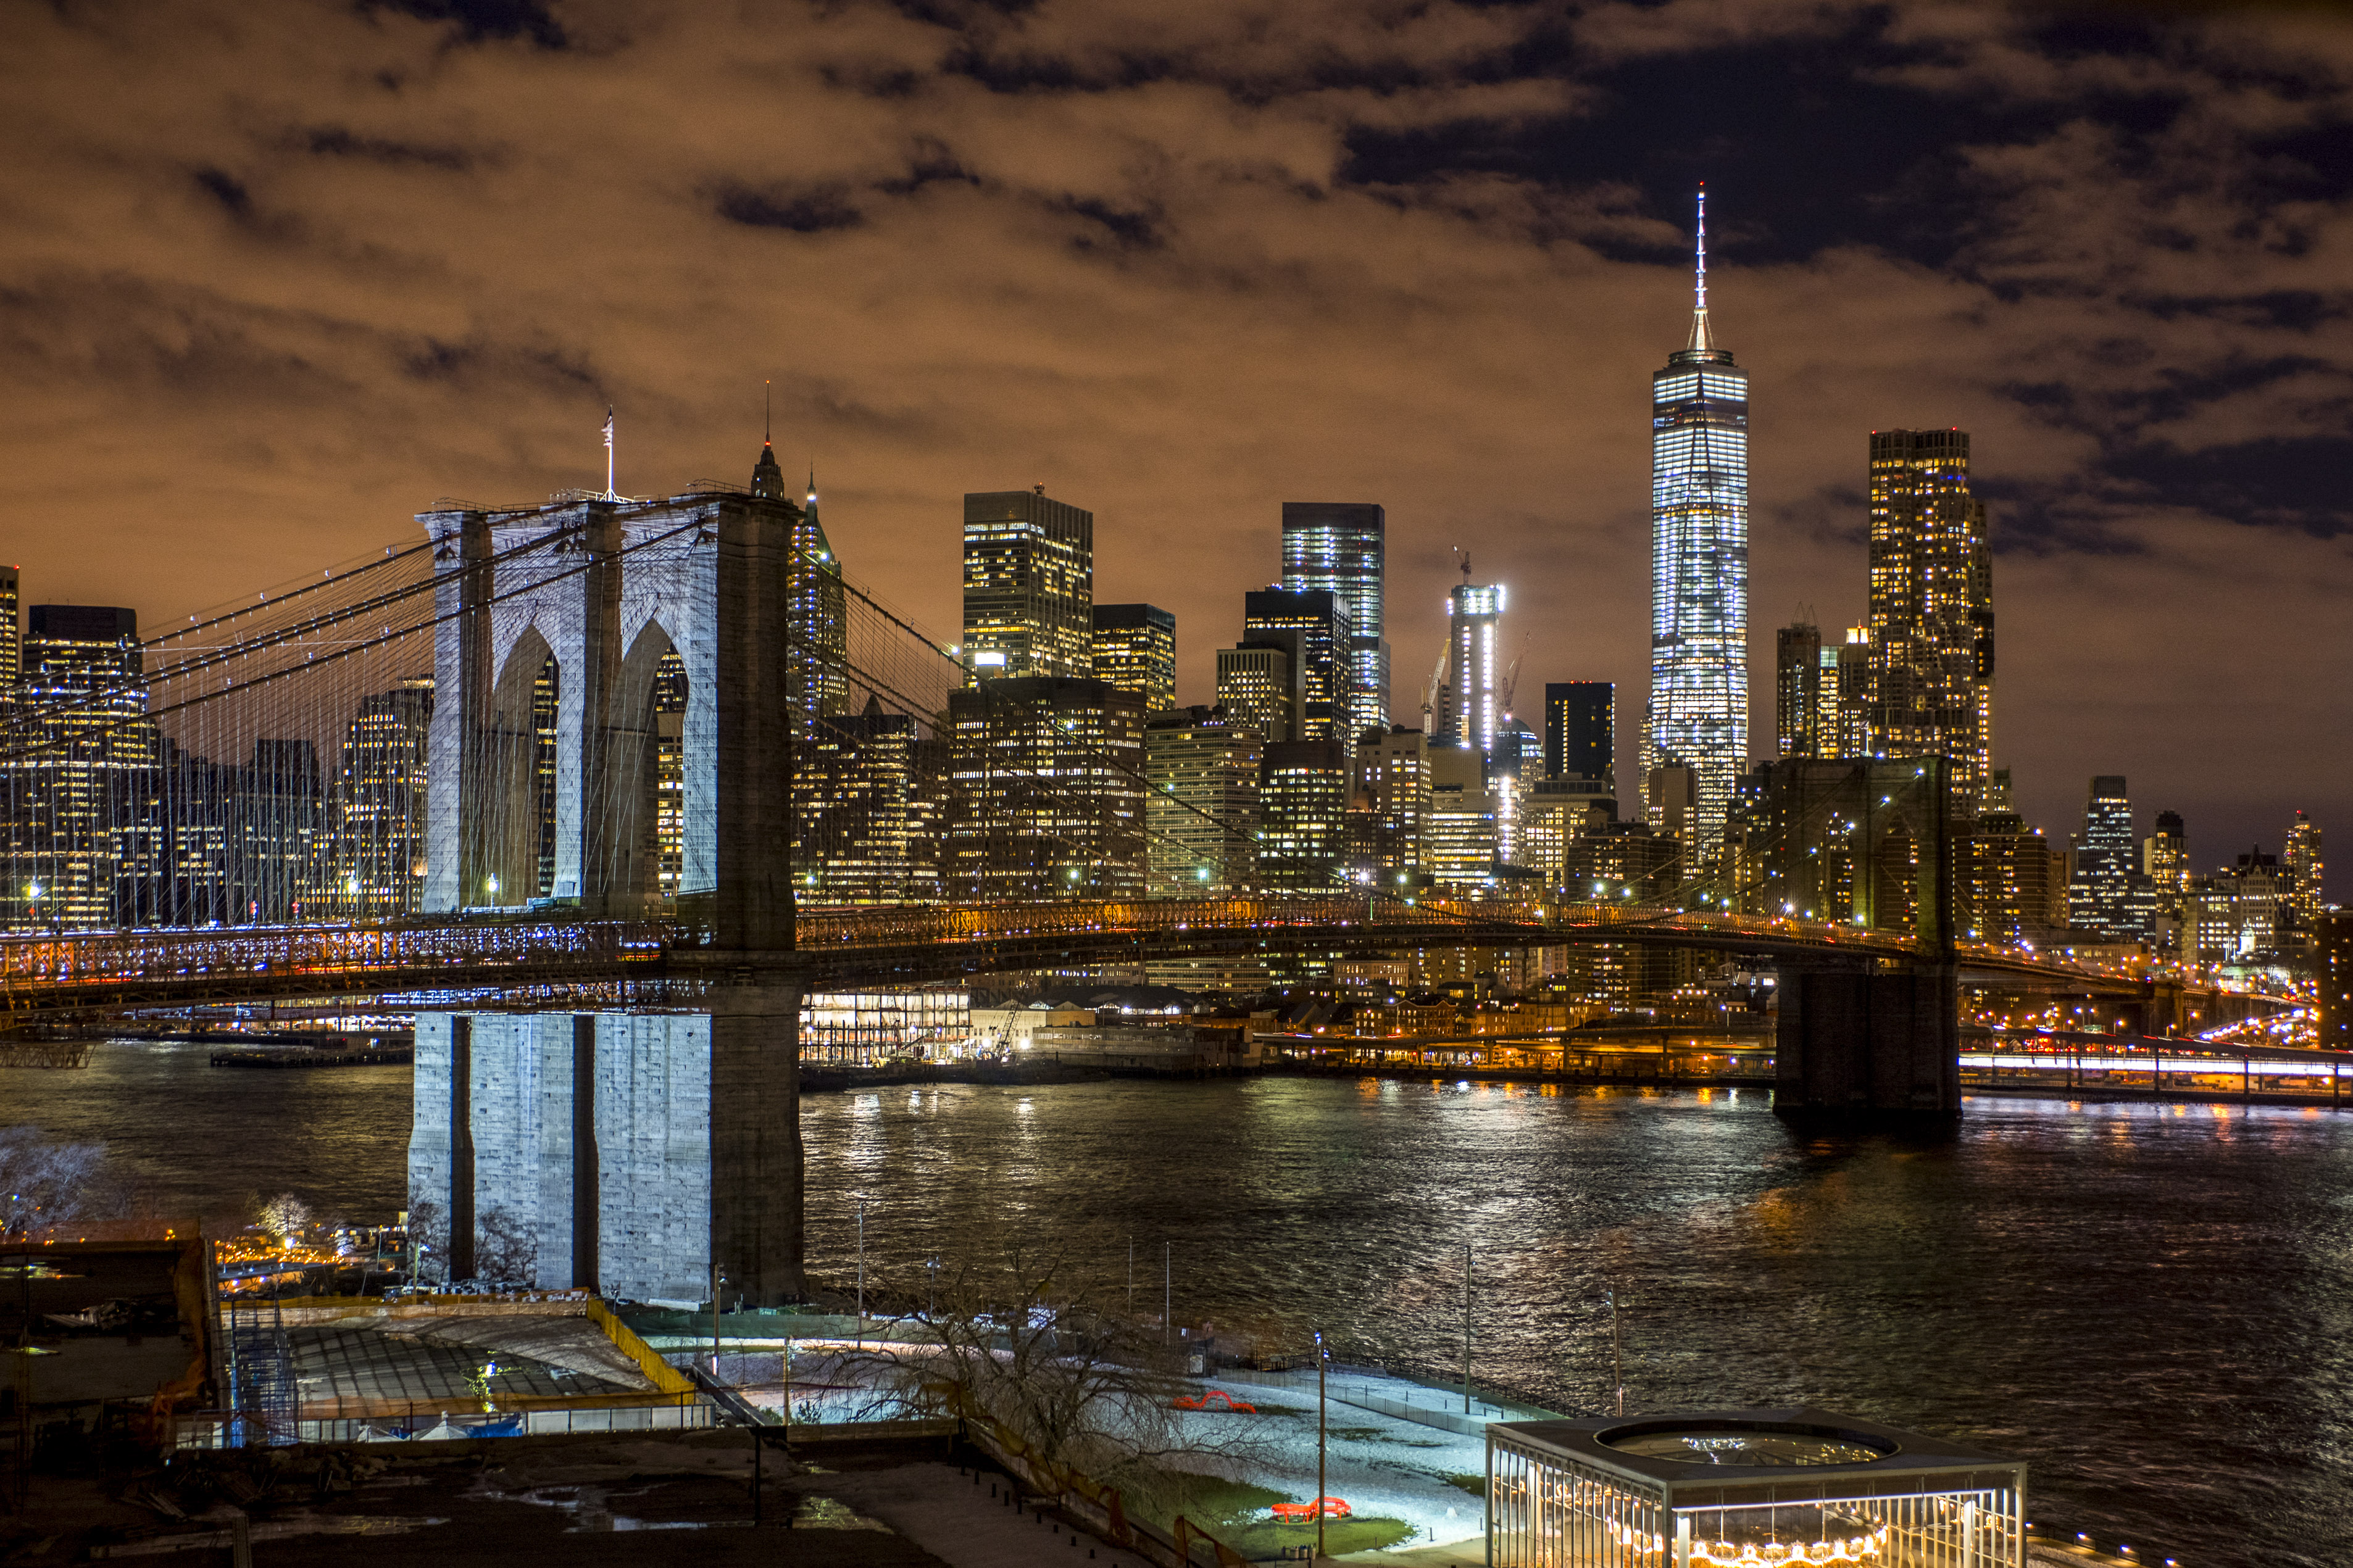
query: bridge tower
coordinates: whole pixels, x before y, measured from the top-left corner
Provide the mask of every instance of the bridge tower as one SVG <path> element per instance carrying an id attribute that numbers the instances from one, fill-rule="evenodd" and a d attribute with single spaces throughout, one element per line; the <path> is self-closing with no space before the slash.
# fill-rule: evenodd
<path id="1" fill-rule="evenodd" d="M 1797 1118 L 1949 1118 L 1960 1114 L 1959 1031 L 1954 849 L 1948 765 L 1940 758 L 1846 763 L 1846 776 L 1820 805 L 1850 837 L 1854 920 L 1876 930 L 1908 924 L 1918 945 L 1917 958 L 1826 957 L 1782 960 L 1778 968 L 1775 1105 L 1778 1113 Z M 1809 764 L 1822 773 L 1834 764 Z"/>
<path id="2" fill-rule="evenodd" d="M 418 516 L 433 543 L 438 597 L 427 828 L 427 911 L 491 919 L 669 917 L 702 930 L 696 1004 L 578 1014 L 456 1009 L 418 1015 L 409 1194 L 444 1239 L 446 1278 L 494 1277 L 651 1300 L 708 1300 L 715 1266 L 729 1300 L 769 1306 L 796 1297 L 803 1281 L 797 1034 L 801 997 L 790 868 L 792 711 L 788 637 L 802 510 L 785 496 L 767 451 L 750 493 L 714 487 L 649 502 L 593 494 L 508 511 L 450 504 Z M 659 789 L 666 783 L 679 804 L 673 843 L 658 835 Z"/>

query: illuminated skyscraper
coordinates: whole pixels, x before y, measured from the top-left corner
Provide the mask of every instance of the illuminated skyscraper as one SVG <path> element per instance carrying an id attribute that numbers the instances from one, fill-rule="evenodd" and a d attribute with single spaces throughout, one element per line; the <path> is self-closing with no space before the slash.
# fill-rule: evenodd
<path id="1" fill-rule="evenodd" d="M 1943 756 L 1950 762 L 1955 805 L 1970 814 L 1985 808 L 1989 784 L 1994 643 L 1985 507 L 1968 489 L 1969 436 L 1957 430 L 1875 430 L 1870 437 L 1870 750 L 1881 757 Z"/>
<path id="2" fill-rule="evenodd" d="M 1705 299 L 1704 194 L 1701 195 L 1694 310 L 1689 341 L 1653 378 L 1653 582 L 1651 699 L 1642 746 L 1643 776 L 1668 765 L 1692 768 L 1698 786 L 1692 858 L 1705 863 L 1720 847 L 1735 781 L 1746 765 L 1748 692 L 1746 661 L 1747 521 L 1747 379 L 1728 351 L 1714 345 Z"/>
<path id="3" fill-rule="evenodd" d="M 146 782 L 163 757 L 162 737 L 146 713 L 147 697 L 134 611 L 110 606 L 31 605 L 23 645 L 22 703 L 27 722 L 26 751 L 0 763 L 5 784 L 12 861 L 0 900 L 8 923 L 88 928 L 114 922 L 118 879 L 153 874 L 150 833 L 155 788 Z"/>
<path id="4" fill-rule="evenodd" d="M 966 664 L 976 678 L 1088 677 L 1092 674 L 1092 512 L 1047 498 L 1042 484 L 1026 491 L 967 493 L 965 498 L 964 550 L 964 627 Z"/>
<path id="5" fill-rule="evenodd" d="M 2069 894 L 2070 921 L 2076 928 L 2102 931 L 2116 940 L 2131 940 L 2145 933 L 2154 913 L 2154 891 L 2139 872 L 2126 777 L 2101 774 L 2092 778 L 2084 827 L 2074 843 L 2074 862 Z"/>
<path id="6" fill-rule="evenodd" d="M 1447 701 L 1435 719 L 1434 745 L 1459 746 L 1488 755 L 1494 748 L 1501 716 L 1500 673 L 1497 662 L 1497 624 L 1504 608 L 1505 592 L 1502 585 L 1481 585 L 1469 583 L 1469 562 L 1463 567 L 1466 581 L 1451 591 Z"/>
<path id="7" fill-rule="evenodd" d="M 1345 611 L 1329 591 L 1271 588 L 1246 593 L 1243 645 L 1279 643 L 1290 651 L 1298 702 L 1291 739 L 1337 742 L 1352 748 L 1359 731 L 1350 702 L 1351 668 L 1348 662 L 1352 631 Z"/>
<path id="8" fill-rule="evenodd" d="M 1776 712 L 1778 755 L 1785 759 L 1800 759 L 1836 754 L 1823 743 L 1821 688 L 1824 675 L 1820 628 L 1809 619 L 1778 628 L 1776 635 Z"/>
<path id="9" fill-rule="evenodd" d="M 1147 604 L 1094 605 L 1092 610 L 1092 652 L 1094 678 L 1118 689 L 1132 691 L 1143 699 L 1147 715 L 1171 709 L 1175 701 L 1175 620 L 1172 613 Z"/>
<path id="10" fill-rule="evenodd" d="M 1353 721 L 1345 739 L 1352 743 L 1366 731 L 1388 725 L 1389 650 L 1385 639 L 1384 600 L 1385 511 L 1374 503 L 1284 502 L 1282 509 L 1282 587 L 1293 591 L 1329 591 L 1348 622 Z"/>
<path id="11" fill-rule="evenodd" d="M 2285 841 L 2284 859 L 2288 884 L 2288 897 L 2300 932 L 2308 934 L 2316 931 L 2324 907 L 2322 832 L 2318 825 L 2299 809 Z"/>

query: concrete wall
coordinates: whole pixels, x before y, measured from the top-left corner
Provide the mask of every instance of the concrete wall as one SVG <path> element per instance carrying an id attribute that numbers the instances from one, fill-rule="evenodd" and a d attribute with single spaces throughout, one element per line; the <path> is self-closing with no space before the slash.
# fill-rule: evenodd
<path id="1" fill-rule="evenodd" d="M 712 1019 L 701 1015 L 419 1014 L 417 1025 L 415 1111 L 408 1165 L 410 1202 L 435 1204 L 447 1217 L 472 1211 L 477 1237 L 495 1209 L 520 1226 L 536 1246 L 535 1285 L 550 1289 L 586 1285 L 623 1299 L 706 1300 L 712 1252 Z M 467 1089 L 462 1120 L 450 1113 L 458 1041 L 465 1039 Z M 589 1101 L 581 1103 L 583 1063 Z"/>

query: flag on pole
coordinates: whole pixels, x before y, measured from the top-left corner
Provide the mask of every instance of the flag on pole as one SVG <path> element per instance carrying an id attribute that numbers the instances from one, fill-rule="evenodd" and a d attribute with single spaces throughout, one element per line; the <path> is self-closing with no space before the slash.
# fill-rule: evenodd
<path id="1" fill-rule="evenodd" d="M 614 445 L 615 420 L 613 408 L 608 405 L 607 418 L 603 426 L 604 444 L 610 449 Z"/>

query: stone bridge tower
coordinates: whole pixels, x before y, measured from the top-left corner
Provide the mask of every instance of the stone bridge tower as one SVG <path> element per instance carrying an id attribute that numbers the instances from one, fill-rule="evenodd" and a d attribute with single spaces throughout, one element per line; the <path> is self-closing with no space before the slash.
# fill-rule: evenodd
<path id="1" fill-rule="evenodd" d="M 751 491 L 712 486 L 652 502 L 588 494 L 514 511 L 450 506 L 421 514 L 439 582 L 427 821 L 427 911 L 491 919 L 671 917 L 702 930 L 710 985 L 695 1009 L 584 1013 L 454 1011 L 418 1015 L 410 1201 L 439 1210 L 447 1279 L 492 1275 L 645 1300 L 707 1301 L 717 1268 L 727 1300 L 768 1306 L 798 1294 L 802 1273 L 797 1034 L 801 986 L 792 951 L 790 624 L 802 510 L 784 496 L 766 450 Z M 658 790 L 667 781 L 679 813 L 665 887 Z"/>

